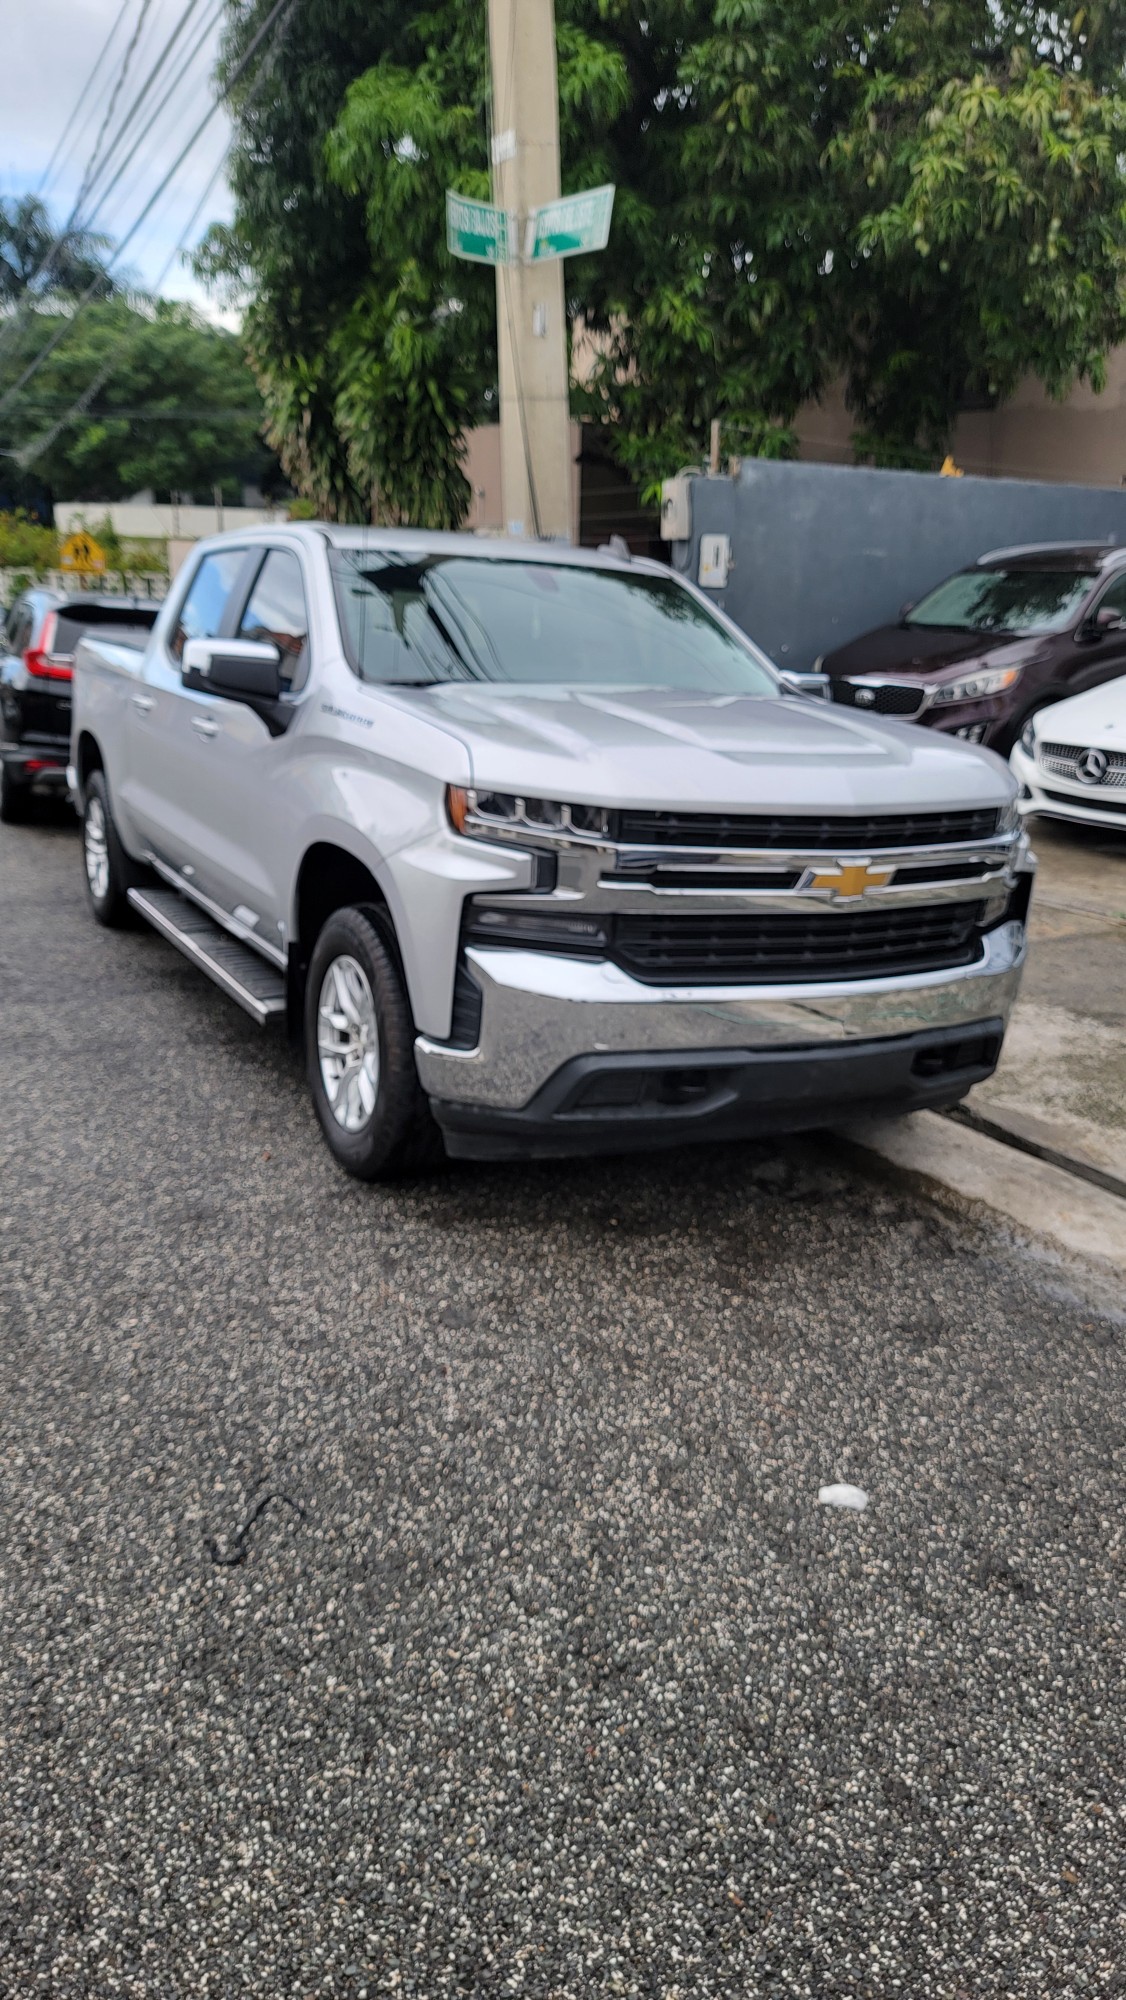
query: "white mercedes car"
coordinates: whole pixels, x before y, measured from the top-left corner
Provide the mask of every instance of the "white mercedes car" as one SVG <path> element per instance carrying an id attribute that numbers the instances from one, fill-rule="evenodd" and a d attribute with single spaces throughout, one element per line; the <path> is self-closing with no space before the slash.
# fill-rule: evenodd
<path id="1" fill-rule="evenodd" d="M 1038 711 L 1029 721 L 1011 755 L 1011 766 L 1020 786 L 1019 803 L 1023 814 L 1039 814 L 1113 829 L 1126 835 L 1126 675 Z"/>

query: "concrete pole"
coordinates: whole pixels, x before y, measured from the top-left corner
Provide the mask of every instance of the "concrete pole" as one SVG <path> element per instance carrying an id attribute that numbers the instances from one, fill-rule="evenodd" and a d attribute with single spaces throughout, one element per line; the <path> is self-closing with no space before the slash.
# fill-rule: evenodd
<path id="1" fill-rule="evenodd" d="M 562 259 L 530 265 L 520 262 L 496 268 L 503 506 L 508 533 L 571 539 L 572 479 L 567 340 Z M 518 241 L 522 250 L 525 219 L 532 210 L 559 197 L 561 191 L 554 0 L 488 0 L 493 86 L 494 202 L 518 218 Z"/>

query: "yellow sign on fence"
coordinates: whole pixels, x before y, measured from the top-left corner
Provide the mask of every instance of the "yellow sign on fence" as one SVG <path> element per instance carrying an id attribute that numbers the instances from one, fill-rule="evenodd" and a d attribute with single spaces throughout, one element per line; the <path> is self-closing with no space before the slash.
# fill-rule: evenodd
<path id="1" fill-rule="evenodd" d="M 100 545 L 86 531 L 79 531 L 72 534 L 63 541 L 60 551 L 60 567 L 85 574 L 101 573 L 106 569 L 106 556 Z"/>

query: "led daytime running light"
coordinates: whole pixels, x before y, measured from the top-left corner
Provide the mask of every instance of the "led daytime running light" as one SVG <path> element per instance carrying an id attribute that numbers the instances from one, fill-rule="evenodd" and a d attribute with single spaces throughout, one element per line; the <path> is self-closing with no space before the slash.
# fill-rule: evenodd
<path id="1" fill-rule="evenodd" d="M 447 809 L 451 823 L 459 834 L 481 838 L 506 830 L 526 831 L 544 835 L 569 835 L 590 838 L 607 838 L 610 832 L 610 813 L 605 808 L 551 801 L 542 798 L 449 786 L 447 790 Z"/>

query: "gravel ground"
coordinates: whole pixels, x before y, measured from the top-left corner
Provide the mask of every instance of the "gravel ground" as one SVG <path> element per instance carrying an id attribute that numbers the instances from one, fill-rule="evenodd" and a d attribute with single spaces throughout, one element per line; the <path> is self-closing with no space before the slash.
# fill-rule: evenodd
<path id="1" fill-rule="evenodd" d="M 1123 1638 L 1124 1331 L 986 1233 L 943 1219 L 817 1142 L 627 1163 L 455 1171 L 406 1190 L 367 1192 L 341 1177 L 318 1139 L 297 1065 L 153 936 L 100 933 L 84 913 L 76 833 L 61 816 L 0 835 L 0 1510 L 0 1993 L 21 1996 L 458 1996 L 861 1996 L 966 1999 L 1125 1993 Z M 819 1508 L 818 1486 L 839 1479 L 869 1490 L 865 1514 Z"/>

